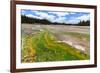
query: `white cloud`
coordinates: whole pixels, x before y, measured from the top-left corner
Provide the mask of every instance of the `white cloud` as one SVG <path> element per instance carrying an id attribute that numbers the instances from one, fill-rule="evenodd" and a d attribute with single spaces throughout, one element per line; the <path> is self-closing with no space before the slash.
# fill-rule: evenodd
<path id="1" fill-rule="evenodd" d="M 50 15 L 47 13 L 38 11 L 34 11 L 36 15 L 30 14 L 25 15 L 28 17 L 40 19 L 46 19 L 53 22 L 53 21 L 55 18 L 55 16 L 54 15 Z"/>
<path id="2" fill-rule="evenodd" d="M 55 16 L 51 15 L 50 15 L 46 18 L 50 21 L 53 22 L 55 20 Z"/>
<path id="3" fill-rule="evenodd" d="M 38 11 L 33 11 L 33 13 L 37 14 L 33 16 L 36 16 L 42 18 L 42 19 L 48 17 L 48 14 L 44 12 Z"/>
<path id="4" fill-rule="evenodd" d="M 31 14 L 28 14 L 25 16 L 33 18 L 42 19 L 41 17 L 35 16 Z"/>
<path id="5" fill-rule="evenodd" d="M 56 14 L 59 15 L 58 18 L 55 19 L 55 16 L 54 15 L 50 15 L 47 13 L 46 12 L 39 12 L 39 11 L 35 11 L 36 12 L 36 15 L 28 14 L 26 15 L 27 17 L 31 17 L 31 18 L 37 18 L 37 19 L 46 19 L 52 22 L 59 22 L 59 23 L 72 23 L 75 24 L 78 23 L 80 21 L 78 20 L 79 18 L 76 19 L 76 18 L 69 20 L 66 19 L 67 18 L 61 15 L 64 15 L 64 13 L 61 12 L 61 13 L 60 12 L 57 12 Z M 36 16 L 37 15 L 37 16 Z"/>
<path id="6" fill-rule="evenodd" d="M 73 20 L 68 20 L 64 23 L 69 23 L 76 24 L 80 22 L 80 21 L 76 19 L 71 19 Z"/>
<path id="7" fill-rule="evenodd" d="M 38 15 L 40 18 L 50 20 L 48 21 L 52 21 L 56 18 L 55 17 L 54 15 L 49 15 L 49 14 L 45 12 L 35 11 L 36 15 Z"/>
<path id="8" fill-rule="evenodd" d="M 28 14 L 25 16 L 30 17 L 35 17 L 31 14 Z"/>
<path id="9" fill-rule="evenodd" d="M 69 12 L 49 12 L 49 13 L 57 15 L 59 17 L 67 15 L 69 15 Z"/>
<path id="10" fill-rule="evenodd" d="M 63 16 L 59 17 L 52 21 L 56 22 L 63 23 L 65 22 L 65 17 L 61 17 Z"/>
<path id="11" fill-rule="evenodd" d="M 78 19 L 82 21 L 86 21 L 90 19 L 90 15 L 89 14 L 87 15 L 83 15 L 77 18 Z"/>
<path id="12" fill-rule="evenodd" d="M 38 11 L 34 11 L 32 12 L 36 14 L 35 15 L 33 14 L 28 14 L 25 16 L 39 19 L 46 19 L 52 22 L 66 23 L 69 23 L 76 24 L 81 21 L 86 21 L 90 19 L 90 15 L 88 14 L 84 14 L 81 16 L 77 16 L 79 17 L 74 16 L 74 15 L 69 17 L 69 15 L 67 18 L 67 15 L 74 14 L 78 14 L 75 12 L 53 12 L 49 11 L 51 12 Z M 56 16 L 57 16 L 57 17 L 56 18 Z"/>
<path id="13" fill-rule="evenodd" d="M 47 13 L 41 12 L 38 11 L 36 14 L 41 17 L 44 18 L 45 18 L 49 15 Z"/>
<path id="14" fill-rule="evenodd" d="M 25 14 L 25 10 L 21 10 L 21 14 L 24 15 Z"/>
<path id="15" fill-rule="evenodd" d="M 76 19 L 74 19 L 68 20 L 63 17 L 61 17 L 53 21 L 56 22 L 69 24 L 76 24 L 80 22 L 80 20 Z"/>

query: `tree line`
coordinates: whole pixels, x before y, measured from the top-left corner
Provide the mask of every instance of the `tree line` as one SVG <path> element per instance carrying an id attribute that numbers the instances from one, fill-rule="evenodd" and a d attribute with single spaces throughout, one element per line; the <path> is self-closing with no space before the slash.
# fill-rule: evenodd
<path id="1" fill-rule="evenodd" d="M 62 23 L 52 22 L 48 21 L 50 20 L 43 19 L 39 19 L 28 17 L 24 15 L 21 15 L 21 23 L 36 24 L 34 23 L 36 23 L 48 25 L 48 24 L 53 25 L 70 25 L 83 26 L 90 26 L 90 21 L 89 20 L 85 21 L 80 21 L 79 23 L 75 24 Z"/>

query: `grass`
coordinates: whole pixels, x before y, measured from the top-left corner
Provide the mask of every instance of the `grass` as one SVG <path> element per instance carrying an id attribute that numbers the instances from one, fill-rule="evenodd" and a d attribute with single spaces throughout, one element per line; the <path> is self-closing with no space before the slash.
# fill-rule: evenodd
<path id="1" fill-rule="evenodd" d="M 55 36 L 53 36 L 53 34 L 49 31 L 46 29 L 42 30 L 44 31 L 40 31 L 34 35 L 22 35 L 22 42 L 23 40 L 22 47 L 22 60 L 20 60 L 24 63 L 29 62 L 27 63 L 36 62 L 41 62 L 56 61 L 61 61 L 76 60 L 84 60 L 89 59 L 89 56 L 80 52 L 80 51 L 73 47 L 65 43 L 58 43 Z"/>

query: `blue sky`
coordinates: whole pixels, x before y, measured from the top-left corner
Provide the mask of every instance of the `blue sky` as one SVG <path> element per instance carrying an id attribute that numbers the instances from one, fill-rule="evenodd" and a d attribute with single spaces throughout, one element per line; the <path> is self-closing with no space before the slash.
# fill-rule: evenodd
<path id="1" fill-rule="evenodd" d="M 58 11 L 60 12 L 55 11 L 51 11 L 41 10 L 21 10 L 21 15 L 24 15 L 28 17 L 39 19 L 46 19 L 52 22 L 65 23 L 77 24 L 78 23 L 81 21 L 85 21 L 90 20 L 90 13 L 84 12 L 66 12 L 68 11 L 65 12 L 61 11 L 63 12 Z"/>

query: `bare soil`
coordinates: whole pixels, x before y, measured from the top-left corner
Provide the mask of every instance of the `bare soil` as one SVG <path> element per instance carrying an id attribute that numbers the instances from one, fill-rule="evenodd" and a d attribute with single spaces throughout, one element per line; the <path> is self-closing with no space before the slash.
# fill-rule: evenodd
<path id="1" fill-rule="evenodd" d="M 33 34 L 38 31 L 42 31 L 41 30 L 46 28 L 47 29 L 53 33 L 56 38 L 57 38 L 58 42 L 63 42 L 68 44 L 71 45 L 71 46 L 76 48 L 77 49 L 78 49 L 84 53 L 89 55 L 90 53 L 89 54 L 90 48 L 90 44 L 89 46 L 90 42 L 89 40 L 86 40 L 88 39 L 84 36 L 81 38 L 77 37 L 77 35 L 75 35 L 75 36 L 71 34 L 67 34 L 67 32 L 70 33 L 77 33 L 87 35 L 89 35 L 90 31 L 90 27 L 88 26 L 75 26 L 61 25 L 48 25 L 34 24 L 22 24 L 22 33 L 29 34 Z"/>

